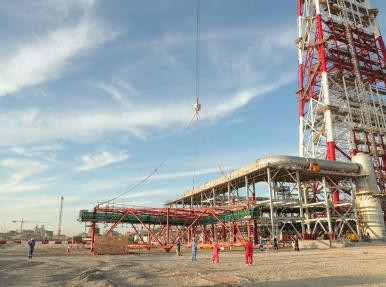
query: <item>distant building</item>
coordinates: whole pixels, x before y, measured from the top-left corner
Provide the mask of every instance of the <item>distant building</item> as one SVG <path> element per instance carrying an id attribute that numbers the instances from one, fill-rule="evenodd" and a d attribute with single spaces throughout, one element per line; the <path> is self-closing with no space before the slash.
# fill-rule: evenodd
<path id="1" fill-rule="evenodd" d="M 13 240 L 17 239 L 28 240 L 32 238 L 36 239 L 37 240 L 52 240 L 54 237 L 54 232 L 49 230 L 45 229 L 44 225 L 39 226 L 37 224 L 33 230 L 23 230 L 21 233 L 20 230 L 14 231 L 16 230 L 11 230 L 7 232 L 0 233 L 0 239 L 7 240 Z M 65 235 L 63 237 L 65 240 Z"/>

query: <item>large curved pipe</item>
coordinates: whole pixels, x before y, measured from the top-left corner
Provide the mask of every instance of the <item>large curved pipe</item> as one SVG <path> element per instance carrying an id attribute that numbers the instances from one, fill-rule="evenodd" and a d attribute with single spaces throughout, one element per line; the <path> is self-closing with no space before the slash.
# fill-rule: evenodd
<path id="1" fill-rule="evenodd" d="M 312 162 L 318 162 L 320 165 L 320 169 L 326 171 L 337 171 L 345 173 L 360 173 L 360 165 L 355 163 L 350 163 L 334 161 L 327 160 L 313 159 L 309 159 L 302 157 L 291 156 L 281 155 L 271 156 L 256 160 L 256 166 L 261 166 L 261 168 L 267 167 L 269 166 L 273 167 L 284 166 L 294 166 L 304 168 L 308 168 L 311 161 Z"/>
<path id="2" fill-rule="evenodd" d="M 216 186 L 221 185 L 254 172 L 261 170 L 265 170 L 269 167 L 276 168 L 281 167 L 307 169 L 309 168 L 311 162 L 315 162 L 319 163 L 321 171 L 335 172 L 351 174 L 360 174 L 361 168 L 359 164 L 317 159 L 310 159 L 302 157 L 282 155 L 274 155 L 259 159 L 241 168 L 232 171 L 225 175 L 209 181 L 193 189 L 186 191 L 181 198 L 193 195 L 212 188 Z M 174 202 L 174 200 L 168 202 Z"/>

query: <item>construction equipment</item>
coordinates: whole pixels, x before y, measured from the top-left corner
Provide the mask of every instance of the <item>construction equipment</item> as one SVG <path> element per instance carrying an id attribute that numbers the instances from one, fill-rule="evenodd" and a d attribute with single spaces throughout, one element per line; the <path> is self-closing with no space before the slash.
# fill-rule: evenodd
<path id="1" fill-rule="evenodd" d="M 13 223 L 17 223 L 20 222 L 20 235 L 23 231 L 23 224 L 26 223 L 46 223 L 48 222 L 32 221 L 26 221 L 22 218 L 21 220 L 12 220 Z"/>
<path id="2" fill-rule="evenodd" d="M 346 238 L 353 242 L 358 242 L 358 236 L 356 234 L 352 233 L 347 233 L 346 236 Z"/>

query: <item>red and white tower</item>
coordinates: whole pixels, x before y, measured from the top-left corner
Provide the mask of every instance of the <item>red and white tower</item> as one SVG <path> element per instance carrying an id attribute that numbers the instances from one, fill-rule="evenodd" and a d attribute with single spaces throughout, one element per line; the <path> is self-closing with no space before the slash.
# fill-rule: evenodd
<path id="1" fill-rule="evenodd" d="M 359 152 L 367 153 L 372 156 L 380 192 L 384 193 L 386 173 L 386 87 L 385 77 L 386 71 L 385 63 L 386 55 L 385 46 L 376 21 L 379 10 L 371 7 L 369 0 L 298 0 L 298 33 L 297 38 L 299 74 L 299 87 L 297 91 L 299 102 L 299 154 L 304 157 L 346 161 Z M 333 198 L 334 202 L 339 201 L 339 193 L 334 193 Z"/>

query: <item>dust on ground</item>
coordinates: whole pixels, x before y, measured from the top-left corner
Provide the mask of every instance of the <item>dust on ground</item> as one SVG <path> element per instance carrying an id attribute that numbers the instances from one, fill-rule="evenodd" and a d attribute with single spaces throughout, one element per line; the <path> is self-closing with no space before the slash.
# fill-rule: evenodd
<path id="1" fill-rule="evenodd" d="M 288 249 L 275 252 L 271 250 L 259 251 L 254 252 L 254 265 L 247 268 L 244 262 L 244 255 L 242 251 L 228 251 L 220 252 L 220 264 L 212 264 L 210 250 L 198 250 L 197 262 L 191 262 L 190 254 L 187 249 L 180 258 L 175 253 L 155 252 L 147 254 L 113 255 L 94 256 L 84 252 L 76 252 L 72 254 L 66 254 L 66 246 L 48 245 L 36 245 L 35 254 L 32 260 L 27 259 L 27 245 L 7 244 L 0 246 L 0 286 L 40 286 L 96 286 L 102 287 L 127 286 L 289 286 L 386 286 L 386 244 L 360 244 L 354 247 L 339 249 L 315 250 L 303 250 L 298 252 Z"/>

